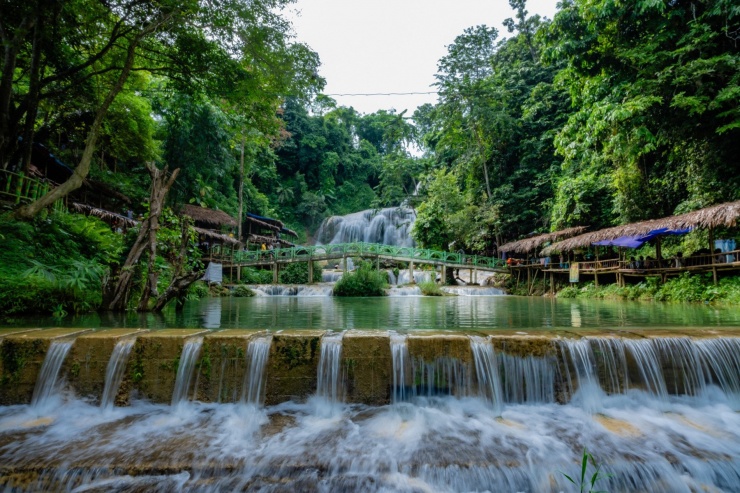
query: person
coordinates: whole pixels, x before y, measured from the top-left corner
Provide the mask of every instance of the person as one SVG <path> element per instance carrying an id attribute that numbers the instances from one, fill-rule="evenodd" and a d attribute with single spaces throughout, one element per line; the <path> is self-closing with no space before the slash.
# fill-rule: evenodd
<path id="1" fill-rule="evenodd" d="M 654 263 L 654 259 L 650 256 L 648 256 L 645 261 L 645 268 L 648 269 L 655 267 Z"/>
<path id="2" fill-rule="evenodd" d="M 629 260 L 628 269 L 635 269 L 637 268 L 637 264 L 634 256 L 631 256 Z"/>
<path id="3" fill-rule="evenodd" d="M 271 244 L 269 246 L 269 256 L 272 258 L 274 258 L 274 246 L 275 245 Z"/>
<path id="4" fill-rule="evenodd" d="M 637 268 L 639 269 L 641 269 L 645 268 L 645 260 L 643 256 L 639 256 L 639 257 L 637 264 Z"/>

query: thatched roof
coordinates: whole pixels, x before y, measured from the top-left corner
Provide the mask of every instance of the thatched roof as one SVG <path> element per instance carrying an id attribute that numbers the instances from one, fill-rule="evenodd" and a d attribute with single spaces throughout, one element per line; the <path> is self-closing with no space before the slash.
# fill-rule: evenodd
<path id="1" fill-rule="evenodd" d="M 577 248 L 587 247 L 598 241 L 609 240 L 627 236 L 644 236 L 654 230 L 665 228 L 671 230 L 688 229 L 711 229 L 721 227 L 737 227 L 737 219 L 740 215 L 740 201 L 721 204 L 683 214 L 607 228 L 593 232 L 587 233 L 561 241 L 543 249 L 542 254 L 547 255 L 553 253 L 570 251 Z"/>
<path id="2" fill-rule="evenodd" d="M 557 241 L 577 235 L 588 229 L 584 226 L 578 226 L 550 233 L 543 234 L 507 243 L 498 247 L 498 251 L 521 253 L 526 253 L 535 250 L 547 242 Z"/>
<path id="3" fill-rule="evenodd" d="M 259 244 L 263 243 L 268 244 L 278 244 L 284 247 L 291 247 L 295 246 L 295 244 L 283 239 L 279 239 L 275 237 L 258 235 L 254 234 L 250 234 L 247 238 L 248 242 Z"/>
<path id="4" fill-rule="evenodd" d="M 205 223 L 217 227 L 224 226 L 237 227 L 237 221 L 224 212 L 219 210 L 216 210 L 188 204 L 183 206 L 182 213 L 190 217 L 195 221 Z"/>
<path id="5" fill-rule="evenodd" d="M 196 227 L 192 227 L 197 233 L 205 236 L 206 237 L 225 244 L 234 245 L 238 245 L 240 242 L 235 238 L 219 233 L 207 229 Z"/>
<path id="6" fill-rule="evenodd" d="M 75 202 L 73 202 L 72 207 L 77 211 L 81 213 L 98 217 L 103 220 L 110 223 L 119 222 L 122 226 L 131 227 L 136 226 L 137 221 L 122 215 L 103 209 L 93 207 L 89 205 Z"/>

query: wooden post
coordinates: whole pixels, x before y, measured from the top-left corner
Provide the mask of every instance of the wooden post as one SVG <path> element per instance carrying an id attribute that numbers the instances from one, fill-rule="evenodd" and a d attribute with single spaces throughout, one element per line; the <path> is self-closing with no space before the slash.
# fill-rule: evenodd
<path id="1" fill-rule="evenodd" d="M 273 263 L 273 284 L 278 284 L 279 282 L 279 265 L 276 259 Z"/>
<path id="2" fill-rule="evenodd" d="M 445 285 L 446 281 L 446 266 L 447 265 L 443 264 L 441 266 L 441 284 L 444 285 Z"/>
<path id="3" fill-rule="evenodd" d="M 718 279 L 717 270 L 715 264 L 714 246 L 713 229 L 709 227 L 708 233 L 709 249 L 711 257 L 712 270 L 713 274 L 713 280 L 715 285 L 718 284 Z"/>
<path id="4" fill-rule="evenodd" d="M 414 263 L 412 259 L 409 264 L 409 284 L 415 284 L 414 271 Z"/>
<path id="5" fill-rule="evenodd" d="M 554 286 L 554 273 L 552 272 L 550 272 L 550 286 L 551 294 L 555 295 L 553 294 L 555 293 Z"/>
<path id="6" fill-rule="evenodd" d="M 313 263 L 310 257 L 309 256 L 308 265 L 308 284 L 313 284 L 313 278 L 314 272 L 313 267 Z"/>

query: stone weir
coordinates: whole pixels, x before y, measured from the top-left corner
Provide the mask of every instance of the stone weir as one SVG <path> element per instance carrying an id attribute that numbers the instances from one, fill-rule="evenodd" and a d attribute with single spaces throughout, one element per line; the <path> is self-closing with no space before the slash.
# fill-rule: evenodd
<path id="1" fill-rule="evenodd" d="M 195 400 L 205 402 L 237 402 L 272 405 L 287 401 L 303 401 L 327 385 L 322 392 L 344 402 L 377 405 L 442 395 L 486 398 L 495 409 L 510 403 L 567 403 L 576 395 L 597 407 L 599 396 L 639 389 L 661 398 L 679 394 L 697 395 L 711 385 L 736 398 L 740 395 L 740 329 L 714 330 L 685 329 L 640 331 L 619 329 L 592 331 L 555 330 L 541 331 L 410 332 L 401 334 L 390 331 L 287 331 L 170 329 L 157 331 L 137 329 L 82 330 L 68 329 L 0 329 L 0 405 L 30 404 L 41 386 L 106 406 L 125 406 L 133 399 L 145 399 L 159 404 Z M 54 372 L 44 370 L 51 365 L 44 360 L 54 351 Z M 324 353 L 333 357 L 332 362 L 322 360 Z"/>

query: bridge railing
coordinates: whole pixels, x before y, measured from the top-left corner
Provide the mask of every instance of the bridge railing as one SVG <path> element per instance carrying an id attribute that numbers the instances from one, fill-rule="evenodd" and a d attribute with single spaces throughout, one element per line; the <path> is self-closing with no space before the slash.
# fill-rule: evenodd
<path id="1" fill-rule="evenodd" d="M 257 263 L 261 262 L 303 260 L 340 256 L 379 256 L 408 261 L 415 260 L 439 263 L 466 265 L 473 267 L 502 268 L 507 267 L 502 259 L 452 252 L 447 252 L 425 249 L 359 242 L 350 243 L 303 246 L 298 246 L 264 251 L 260 250 L 246 250 L 234 253 L 234 262 L 241 263 Z"/>

